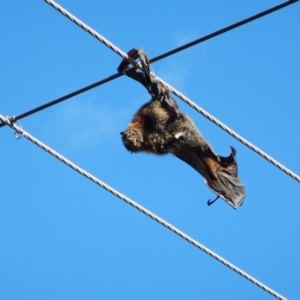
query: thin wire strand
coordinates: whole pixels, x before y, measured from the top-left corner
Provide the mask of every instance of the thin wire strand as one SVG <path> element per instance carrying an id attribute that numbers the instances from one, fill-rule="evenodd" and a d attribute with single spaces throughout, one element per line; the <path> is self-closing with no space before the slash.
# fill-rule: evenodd
<path id="1" fill-rule="evenodd" d="M 157 56 L 149 60 L 150 63 L 153 63 L 179 52 L 203 42 L 222 34 L 241 26 L 245 24 L 267 15 L 285 7 L 298 1 L 299 0 L 293 0 L 281 4 L 271 8 L 252 16 L 225 27 L 195 40 L 164 53 Z M 10 119 L 11 123 L 21 119 L 64 101 L 89 90 L 125 75 L 124 73 L 117 73 L 112 75 L 94 83 L 54 100 L 28 111 L 14 117 Z M 0 123 L 0 128 L 5 126 L 5 123 Z"/>
<path id="2" fill-rule="evenodd" d="M 57 104 L 73 97 L 89 90 L 96 87 L 108 82 L 119 77 L 123 76 L 125 74 L 120 73 L 116 73 L 116 74 L 110 76 L 106 78 L 89 85 L 63 96 L 37 107 L 14 117 L 10 118 L 10 122 L 14 122 L 31 115 L 43 110 Z M 4 123 L 0 123 L 0 128 L 6 126 L 6 124 Z"/>
<path id="3" fill-rule="evenodd" d="M 285 300 L 286 298 L 274 291 L 234 265 L 212 251 L 175 227 L 142 206 L 119 192 L 84 170 L 69 160 L 40 141 L 18 126 L 14 123 L 10 122 L 9 118 L 6 118 L 0 114 L 0 120 L 5 123 L 21 135 L 68 166 L 80 174 L 84 176 L 115 196 L 127 203 L 154 220 L 173 232 L 191 244 L 204 252 L 209 255 L 248 280 L 270 294 L 279 299 Z"/>
<path id="4" fill-rule="evenodd" d="M 43 0 L 46 2 L 79 26 L 80 27 L 93 36 L 123 58 L 129 61 L 132 59 L 128 57 L 126 53 L 121 50 L 101 35 L 90 27 L 74 16 L 61 6 L 55 2 L 51 0 Z M 213 37 L 226 32 L 232 29 L 236 28 L 245 24 L 252 21 L 290 5 L 299 1 L 297 0 L 289 0 L 255 15 L 233 24 L 218 31 L 211 34 Z M 204 37 L 170 51 L 166 53 L 159 56 L 151 61 L 149 62 L 153 62 L 166 57 L 172 54 L 176 53 L 210 38 L 210 34 Z"/>
<path id="5" fill-rule="evenodd" d="M 253 21 L 281 9 L 290 5 L 294 3 L 298 2 L 298 0 L 290 0 L 292 1 L 287 1 L 283 3 L 266 10 L 252 16 L 221 29 L 214 32 L 187 44 L 179 47 L 164 54 L 163 54 L 152 60 L 150 60 L 150 63 L 154 62 L 159 59 L 164 58 L 170 55 L 178 52 L 188 48 L 202 42 L 222 34 Z"/>
<path id="6" fill-rule="evenodd" d="M 296 174 L 277 161 L 254 145 L 235 132 L 227 126 L 200 107 L 181 93 L 158 77 L 154 75 L 156 80 L 169 88 L 169 90 L 179 98 L 189 105 L 198 112 L 221 128 L 236 139 L 268 161 L 285 173 L 290 176 L 297 181 L 300 182 L 300 177 Z M 110 42 L 105 38 L 94 30 L 92 29 L 70 13 L 52 0 L 45 0 L 45 1 L 80 27 L 103 43 L 105 45 L 123 58 L 132 63 L 136 65 L 128 55 Z M 296 1 L 287 1 L 290 3 L 294 3 Z"/>

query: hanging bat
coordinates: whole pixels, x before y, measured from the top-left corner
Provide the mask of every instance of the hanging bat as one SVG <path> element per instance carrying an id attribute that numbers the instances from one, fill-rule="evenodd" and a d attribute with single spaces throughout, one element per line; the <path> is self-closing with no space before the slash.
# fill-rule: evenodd
<path id="1" fill-rule="evenodd" d="M 134 153 L 145 152 L 161 155 L 171 153 L 191 166 L 205 178 L 204 182 L 210 189 L 218 195 L 214 201 L 208 200 L 208 206 L 220 197 L 223 199 L 235 209 L 242 205 L 245 198 L 245 191 L 244 186 L 240 181 L 238 177 L 238 168 L 236 160 L 236 150 L 231 146 L 231 153 L 228 157 L 224 157 L 217 155 L 210 145 L 204 138 L 191 119 L 185 114 L 180 111 L 176 102 L 171 96 L 167 87 L 155 81 L 155 77 L 151 74 L 149 61 L 145 52 L 141 50 L 131 49 L 128 54 L 131 59 L 138 63 L 142 71 L 136 68 L 130 68 L 130 63 L 125 60 L 122 61 L 118 68 L 118 72 L 123 72 L 128 76 L 140 82 L 148 91 L 152 97 L 150 101 L 142 106 L 135 114 L 132 121 L 128 126 L 125 131 L 121 133 L 123 143 L 126 149 Z"/>

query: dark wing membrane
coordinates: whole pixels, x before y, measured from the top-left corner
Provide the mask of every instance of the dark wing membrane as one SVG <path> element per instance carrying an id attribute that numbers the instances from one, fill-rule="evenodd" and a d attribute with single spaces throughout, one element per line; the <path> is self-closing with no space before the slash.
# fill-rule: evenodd
<path id="1" fill-rule="evenodd" d="M 210 177 L 206 167 L 196 154 L 192 151 L 188 149 L 183 149 L 173 154 L 180 159 L 188 164 L 192 167 L 198 172 L 205 178 L 209 179 Z"/>
<path id="2" fill-rule="evenodd" d="M 242 205 L 243 202 L 246 196 L 245 195 L 245 186 L 240 182 L 238 178 L 230 174 L 225 171 L 218 171 L 218 180 L 211 181 L 205 180 L 205 184 L 211 189 L 219 196 L 223 199 L 235 209 Z"/>
<path id="3" fill-rule="evenodd" d="M 235 209 L 242 205 L 245 198 L 245 187 L 240 181 L 237 175 L 238 170 L 235 158 L 236 151 L 233 147 L 231 150 L 232 152 L 230 156 L 226 157 L 220 157 L 220 162 L 215 161 L 213 164 L 207 164 L 204 159 L 202 160 L 195 152 L 188 149 L 183 149 L 175 154 L 175 156 L 184 161 L 192 167 L 202 175 L 205 179 L 205 184 L 214 192 L 229 204 Z M 212 174 L 216 174 L 215 178 L 212 178 Z"/>
<path id="4" fill-rule="evenodd" d="M 231 148 L 231 154 L 227 157 L 220 157 L 220 163 L 223 168 L 218 171 L 218 178 L 219 178 L 218 182 L 204 182 L 212 189 L 222 198 L 229 204 L 235 208 L 241 206 L 245 198 L 245 187 L 240 181 L 238 177 L 238 167 L 236 161 L 236 151 L 233 147 L 229 147 Z"/>

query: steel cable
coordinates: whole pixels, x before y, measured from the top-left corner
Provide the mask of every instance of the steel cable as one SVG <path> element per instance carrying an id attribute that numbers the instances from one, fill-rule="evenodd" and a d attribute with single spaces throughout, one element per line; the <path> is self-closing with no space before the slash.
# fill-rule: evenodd
<path id="1" fill-rule="evenodd" d="M 156 80 L 167 86 L 172 93 L 189 105 L 198 112 L 221 128 L 236 139 L 268 161 L 294 179 L 300 182 L 300 177 L 296 174 L 277 161 L 254 145 L 235 132 L 227 126 L 200 107 L 195 103 L 158 77 L 155 76 Z M 85 24 L 77 18 L 52 0 L 43 0 L 45 1 L 80 27 L 103 43 L 105 45 L 123 58 L 130 62 L 134 65 L 138 67 L 138 65 L 124 52 L 114 45 L 109 41 L 101 35 L 91 28 Z M 288 1 L 290 4 L 296 1 Z"/>
<path id="2" fill-rule="evenodd" d="M 191 47 L 208 40 L 225 33 L 238 27 L 274 12 L 298 1 L 299 0 L 291 0 L 293 1 L 288 1 L 268 9 L 252 16 L 237 22 L 213 32 L 199 38 L 195 40 L 180 46 L 150 59 L 149 62 L 153 63 L 160 60 Z M 19 115 L 14 116 L 14 119 L 10 120 L 14 122 L 21 119 L 36 113 L 47 108 L 57 104 L 96 87 L 118 78 L 124 75 L 124 73 L 116 73 L 103 79 L 93 83 L 61 97 L 30 110 Z M 0 128 L 6 125 L 5 123 L 0 123 Z"/>
<path id="3" fill-rule="evenodd" d="M 119 192 L 78 166 L 31 135 L 20 127 L 10 121 L 9 118 L 5 118 L 4 116 L 0 115 L 0 120 L 5 123 L 13 129 L 18 133 L 62 162 L 80 174 L 84 176 L 115 196 L 127 203 L 173 232 L 191 244 L 204 252 L 245 278 L 251 282 L 275 297 L 282 300 L 285 300 L 286 298 L 274 291 L 234 265 L 195 240 L 190 237 L 186 234 L 153 213 L 134 201 Z"/>

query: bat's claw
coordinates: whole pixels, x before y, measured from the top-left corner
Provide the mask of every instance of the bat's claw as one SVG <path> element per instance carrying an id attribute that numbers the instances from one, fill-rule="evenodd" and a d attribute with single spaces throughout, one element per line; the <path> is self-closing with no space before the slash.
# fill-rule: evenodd
<path id="1" fill-rule="evenodd" d="M 219 195 L 213 200 L 209 199 L 207 202 L 208 207 L 209 206 L 211 205 L 216 201 L 217 201 L 220 196 Z"/>

